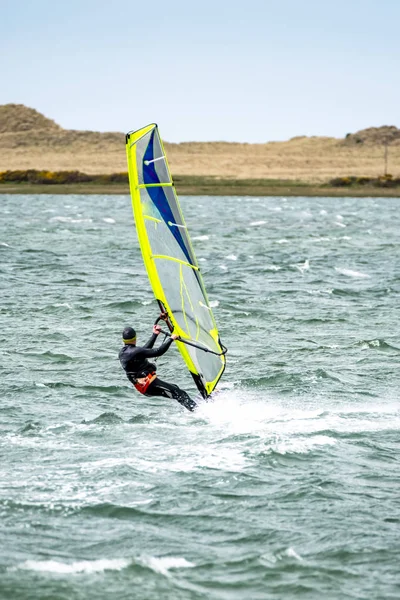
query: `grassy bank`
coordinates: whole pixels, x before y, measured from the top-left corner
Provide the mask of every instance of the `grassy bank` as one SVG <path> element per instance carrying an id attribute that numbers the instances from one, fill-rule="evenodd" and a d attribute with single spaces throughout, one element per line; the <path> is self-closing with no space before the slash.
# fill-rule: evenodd
<path id="1" fill-rule="evenodd" d="M 400 197 L 400 187 L 378 187 L 371 185 L 353 185 L 346 187 L 335 187 L 329 184 L 312 184 L 300 181 L 269 179 L 222 179 L 210 177 L 192 176 L 176 176 L 174 180 L 178 195 L 250 196 L 310 196 L 355 197 Z M 127 183 L 111 182 L 45 183 L 15 182 L 0 182 L 0 194 L 93 194 L 112 195 L 129 194 L 129 187 Z"/>

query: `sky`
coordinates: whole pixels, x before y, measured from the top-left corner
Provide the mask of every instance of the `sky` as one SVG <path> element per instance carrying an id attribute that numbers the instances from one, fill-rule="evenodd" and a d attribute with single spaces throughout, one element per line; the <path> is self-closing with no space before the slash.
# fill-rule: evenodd
<path id="1" fill-rule="evenodd" d="M 400 0 L 202 0 L 198 3 L 187 0 L 112 0 L 69 0 L 63 3 L 52 0 L 0 0 L 0 104 L 17 103 L 34 108 L 66 129 L 127 132 L 156 121 L 163 139 L 170 142 L 199 141 L 231 141 L 255 143 L 285 140 L 302 135 L 343 137 L 348 133 L 372 126 L 393 125 L 400 127 Z"/>

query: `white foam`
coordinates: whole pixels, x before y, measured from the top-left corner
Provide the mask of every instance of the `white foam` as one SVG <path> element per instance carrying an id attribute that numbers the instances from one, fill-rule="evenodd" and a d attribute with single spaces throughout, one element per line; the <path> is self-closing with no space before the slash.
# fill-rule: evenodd
<path id="1" fill-rule="evenodd" d="M 327 445 L 332 446 L 336 444 L 336 440 L 334 438 L 324 435 L 316 435 L 308 438 L 297 438 L 285 439 L 270 444 L 269 449 L 283 455 L 288 454 L 307 454 L 312 450 L 319 446 L 323 446 Z"/>
<path id="2" fill-rule="evenodd" d="M 268 566 L 276 564 L 277 562 L 285 559 L 285 557 L 294 558 L 300 562 L 304 562 L 303 558 L 291 547 L 287 548 L 283 553 L 279 552 L 275 554 L 271 552 L 267 552 L 262 554 L 259 559 L 261 563 Z"/>
<path id="3" fill-rule="evenodd" d="M 86 218 L 88 219 L 83 218 L 77 219 L 73 219 L 72 217 L 56 216 L 58 217 L 53 217 L 48 221 L 51 222 L 74 223 L 91 223 L 94 221 L 90 218 Z"/>
<path id="4" fill-rule="evenodd" d="M 4 242 L 0 242 L 0 246 L 9 247 L 10 247 L 10 245 Z"/>
<path id="5" fill-rule="evenodd" d="M 108 223 L 113 224 L 117 222 L 112 218 L 103 218 L 103 221 L 106 223 Z"/>
<path id="6" fill-rule="evenodd" d="M 196 236 L 192 238 L 193 240 L 204 241 L 209 240 L 209 236 L 207 235 L 198 235 L 200 236 Z"/>
<path id="7" fill-rule="evenodd" d="M 329 241 L 332 239 L 329 237 L 315 237 L 310 239 L 310 242 L 314 243 L 319 242 Z"/>
<path id="8" fill-rule="evenodd" d="M 258 221 L 256 221 L 250 222 L 250 226 L 260 226 L 266 224 L 266 221 L 262 220 Z"/>
<path id="9" fill-rule="evenodd" d="M 294 558 L 299 561 L 302 562 L 303 562 L 303 558 L 291 547 L 290 547 L 286 550 L 285 554 L 289 557 Z"/>
<path id="10" fill-rule="evenodd" d="M 296 268 L 303 274 L 304 274 L 304 271 L 309 269 L 310 267 L 309 261 L 307 258 L 304 263 L 300 264 L 290 265 Z"/>
<path id="11" fill-rule="evenodd" d="M 228 270 L 228 267 L 224 265 L 219 265 L 219 268 L 223 270 Z"/>
<path id="12" fill-rule="evenodd" d="M 328 294 L 332 294 L 334 290 L 330 289 L 325 289 L 327 290 L 319 289 L 309 289 L 305 291 L 311 295 L 317 295 Z M 327 346 L 330 347 L 340 347 L 338 346 Z"/>
<path id="13" fill-rule="evenodd" d="M 53 560 L 43 561 L 28 560 L 15 567 L 9 570 L 27 570 L 39 572 L 48 572 L 60 574 L 94 573 L 109 570 L 121 570 L 127 567 L 132 562 L 127 559 L 99 559 L 101 560 L 89 561 L 79 561 L 71 563 L 65 563 Z"/>
<path id="14" fill-rule="evenodd" d="M 171 569 L 190 568 L 195 567 L 195 564 L 188 561 L 182 557 L 143 557 L 141 560 L 142 564 L 146 565 L 154 571 L 161 574 L 165 576 L 170 576 L 169 572 Z"/>
<path id="15" fill-rule="evenodd" d="M 357 271 L 349 269 L 335 267 L 335 270 L 339 273 L 343 275 L 351 277 L 364 278 L 370 278 L 370 275 Z"/>
<path id="16" fill-rule="evenodd" d="M 233 254 L 229 254 L 231 255 L 226 256 L 226 259 L 230 260 L 235 261 L 237 260 L 237 256 Z"/>
<path id="17" fill-rule="evenodd" d="M 214 300 L 209 302 L 209 306 L 212 308 L 218 307 L 220 303 L 218 300 Z"/>

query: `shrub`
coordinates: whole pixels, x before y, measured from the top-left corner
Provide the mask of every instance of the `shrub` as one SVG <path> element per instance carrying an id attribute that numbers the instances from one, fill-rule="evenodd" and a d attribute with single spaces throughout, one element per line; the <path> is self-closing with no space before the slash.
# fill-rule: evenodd
<path id="1" fill-rule="evenodd" d="M 351 186 L 355 178 L 353 177 L 338 177 L 340 178 L 335 178 L 330 181 L 330 184 L 335 187 L 342 187 Z"/>
<path id="2" fill-rule="evenodd" d="M 121 183 L 123 184 L 128 183 L 128 173 L 98 174 L 91 175 L 76 171 L 59 171 L 53 172 L 42 170 L 42 171 L 30 169 L 28 170 L 20 170 L 0 172 L 0 183 L 12 182 L 17 183 L 45 184 L 60 184 L 93 183 L 103 184 Z"/>

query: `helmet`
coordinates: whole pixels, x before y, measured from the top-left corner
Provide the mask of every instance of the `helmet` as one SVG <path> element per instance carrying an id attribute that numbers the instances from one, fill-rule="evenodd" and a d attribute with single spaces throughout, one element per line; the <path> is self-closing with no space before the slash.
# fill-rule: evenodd
<path id="1" fill-rule="evenodd" d="M 127 327 L 122 331 L 122 336 L 124 343 L 131 343 L 136 341 L 136 331 L 131 327 Z"/>

